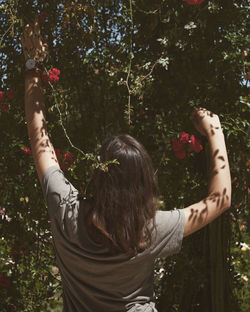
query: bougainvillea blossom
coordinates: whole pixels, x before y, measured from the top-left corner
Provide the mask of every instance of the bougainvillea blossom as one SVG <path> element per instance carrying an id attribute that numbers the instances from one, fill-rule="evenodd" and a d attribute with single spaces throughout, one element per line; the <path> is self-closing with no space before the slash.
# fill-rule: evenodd
<path id="1" fill-rule="evenodd" d="M 191 5 L 197 5 L 201 4 L 204 0 L 184 0 L 182 1 L 186 2 Z"/>
<path id="2" fill-rule="evenodd" d="M 15 91 L 13 90 L 9 90 L 6 92 L 6 96 L 9 97 L 7 98 L 11 100 L 15 98 Z"/>

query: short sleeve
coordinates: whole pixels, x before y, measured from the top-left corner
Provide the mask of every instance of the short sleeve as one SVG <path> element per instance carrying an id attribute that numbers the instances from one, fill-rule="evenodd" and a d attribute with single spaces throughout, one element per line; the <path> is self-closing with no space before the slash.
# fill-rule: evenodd
<path id="1" fill-rule="evenodd" d="M 181 248 L 183 237 L 185 220 L 185 216 L 183 210 L 172 210 L 170 211 L 157 211 L 155 219 L 156 229 L 154 233 L 151 248 L 151 252 L 155 258 L 162 257 L 166 257 L 175 254 L 179 252 Z"/>
<path id="2" fill-rule="evenodd" d="M 49 215 L 52 222 L 59 226 L 61 231 L 63 231 L 70 236 L 76 232 L 78 212 L 79 205 L 78 198 L 78 192 L 70 182 L 66 178 L 62 170 L 57 166 L 50 166 L 45 172 L 42 179 L 42 188 L 46 204 L 47 204 Z"/>

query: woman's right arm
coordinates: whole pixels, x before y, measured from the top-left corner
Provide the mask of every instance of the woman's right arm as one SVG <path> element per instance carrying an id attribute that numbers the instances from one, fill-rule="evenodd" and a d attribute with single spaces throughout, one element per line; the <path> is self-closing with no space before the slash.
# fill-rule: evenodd
<path id="1" fill-rule="evenodd" d="M 209 143 L 210 151 L 210 166 L 209 175 L 210 175 L 208 191 L 208 196 L 199 202 L 183 209 L 185 214 L 184 237 L 193 233 L 208 224 L 220 215 L 231 206 L 231 180 L 230 171 L 226 148 L 225 143 L 224 136 L 218 116 L 204 109 L 195 109 L 191 116 L 191 119 L 195 127 L 202 135 L 206 135 Z"/>

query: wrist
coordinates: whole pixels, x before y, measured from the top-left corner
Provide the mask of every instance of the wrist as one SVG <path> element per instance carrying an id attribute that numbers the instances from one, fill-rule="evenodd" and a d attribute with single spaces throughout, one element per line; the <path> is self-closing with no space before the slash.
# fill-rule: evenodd
<path id="1" fill-rule="evenodd" d="M 42 71 L 38 68 L 32 68 L 34 69 L 26 70 L 24 73 L 24 77 L 25 79 L 30 78 L 36 77 L 41 78 Z"/>

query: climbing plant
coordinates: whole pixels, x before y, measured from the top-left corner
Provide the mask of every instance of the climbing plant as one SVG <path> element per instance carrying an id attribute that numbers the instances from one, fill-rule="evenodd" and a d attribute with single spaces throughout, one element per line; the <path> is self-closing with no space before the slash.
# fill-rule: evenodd
<path id="1" fill-rule="evenodd" d="M 202 199 L 207 193 L 207 143 L 192 127 L 189 116 L 194 106 L 206 107 L 220 116 L 228 150 L 233 184 L 232 207 L 217 220 L 205 228 L 184 239 L 181 254 L 155 262 L 155 295 L 159 311 L 200 311 L 204 312 L 249 311 L 249 261 L 249 213 L 247 207 L 247 195 L 248 189 L 246 177 L 249 170 L 247 138 L 249 101 L 248 88 L 250 76 L 247 23 L 248 17 L 247 0 L 185 0 L 153 0 L 123 1 L 103 0 L 61 1 L 2 0 L 0 6 L 0 134 L 0 212 L 1 216 L 0 267 L 0 311 L 60 311 L 62 302 L 60 278 L 55 264 L 49 220 L 30 150 L 24 115 L 24 60 L 21 49 L 20 36 L 24 25 L 39 16 L 42 36 L 48 40 L 49 54 L 43 65 L 43 89 L 47 113 L 48 129 L 61 166 L 69 180 L 84 194 L 93 168 L 99 166 L 108 171 L 108 164 L 100 164 L 96 155 L 103 139 L 110 134 L 129 133 L 143 143 L 151 156 L 157 173 L 160 187 L 159 209 L 171 209 L 182 208 Z"/>

